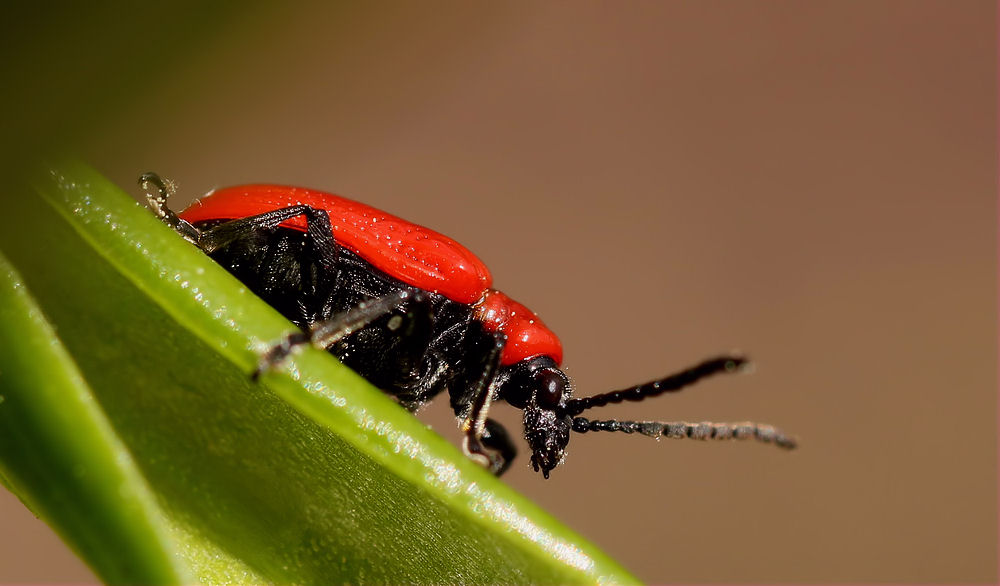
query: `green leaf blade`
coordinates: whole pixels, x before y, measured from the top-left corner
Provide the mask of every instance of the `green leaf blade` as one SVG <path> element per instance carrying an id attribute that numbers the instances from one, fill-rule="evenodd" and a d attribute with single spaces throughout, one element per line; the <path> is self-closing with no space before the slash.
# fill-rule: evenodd
<path id="1" fill-rule="evenodd" d="M 55 527 L 107 583 L 177 584 L 188 581 L 186 566 L 173 559 L 171 542 L 153 497 L 141 476 L 137 474 L 129 453 L 96 404 L 86 383 L 12 266 L 0 254 L 0 368 L 0 468 L 5 484 L 20 495 L 34 512 L 54 521 Z"/>

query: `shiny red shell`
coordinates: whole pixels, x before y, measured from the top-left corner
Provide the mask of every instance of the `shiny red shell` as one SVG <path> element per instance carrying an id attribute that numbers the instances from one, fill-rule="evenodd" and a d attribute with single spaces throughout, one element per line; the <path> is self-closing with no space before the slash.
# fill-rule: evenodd
<path id="1" fill-rule="evenodd" d="M 474 316 L 490 331 L 500 331 L 508 337 L 501 359 L 502 365 L 509 365 L 534 356 L 544 355 L 561 364 L 562 348 L 558 337 L 529 309 L 500 292 L 489 288 L 493 279 L 485 264 L 461 244 L 441 234 L 361 203 L 328 193 L 304 188 L 274 185 L 244 185 L 216 190 L 196 202 L 178 215 L 190 223 L 244 218 L 295 205 L 305 205 L 326 211 L 329 215 L 335 241 L 387 274 L 417 288 L 440 294 L 453 301 L 474 305 Z M 307 224 L 305 216 L 298 216 L 280 224 L 287 228 L 306 232 Z"/>
<path id="2" fill-rule="evenodd" d="M 459 243 L 443 235 L 358 202 L 327 193 L 303 188 L 272 185 L 246 185 L 216 190 L 195 203 L 178 215 L 191 223 L 212 220 L 224 220 L 242 218 L 300 204 L 327 211 L 330 217 L 334 237 L 338 244 L 356 253 L 378 269 L 414 287 L 441 294 L 455 301 L 470 303 L 477 301 L 492 282 L 490 272 L 483 262 Z M 283 223 L 283 227 L 306 231 L 307 225 L 305 216 L 298 216 Z"/>
<path id="3" fill-rule="evenodd" d="M 531 310 L 499 291 L 491 289 L 484 293 L 482 300 L 475 308 L 474 316 L 490 331 L 500 331 L 508 336 L 502 355 L 501 364 L 509 365 L 534 356 L 545 355 L 553 359 L 557 365 L 561 365 L 563 352 L 560 340 Z"/>

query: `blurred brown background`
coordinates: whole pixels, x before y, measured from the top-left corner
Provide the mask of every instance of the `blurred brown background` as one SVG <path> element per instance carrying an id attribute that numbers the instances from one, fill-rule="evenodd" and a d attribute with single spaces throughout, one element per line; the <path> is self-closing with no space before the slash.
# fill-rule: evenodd
<path id="1" fill-rule="evenodd" d="M 754 375 L 717 379 L 670 398 L 604 409 L 601 417 L 772 422 L 801 437 L 802 449 L 790 454 L 759 445 L 662 441 L 612 434 L 574 436 L 566 463 L 546 483 L 522 457 L 504 479 L 649 582 L 996 582 L 997 574 L 996 7 L 992 1 L 394 3 L 289 9 L 255 8 L 227 20 L 189 55 L 132 80 L 139 89 L 100 112 L 99 126 L 75 136 L 74 150 L 133 193 L 136 175 L 150 169 L 178 181 L 181 204 L 216 186 L 255 181 L 300 184 L 345 194 L 448 234 L 478 253 L 492 268 L 497 286 L 534 309 L 563 337 L 566 369 L 584 395 L 654 378 L 714 354 L 739 348 L 757 361 Z M 4 491 L 0 496 L 0 581 L 85 582 L 94 579 L 47 528 Z M 446 401 L 438 401 L 420 416 L 458 441 Z M 148 34 L 165 34 L 183 52 L 187 29 L 176 21 L 166 33 L 153 17 Z M 519 431 L 517 412 L 500 406 L 500 418 Z"/>

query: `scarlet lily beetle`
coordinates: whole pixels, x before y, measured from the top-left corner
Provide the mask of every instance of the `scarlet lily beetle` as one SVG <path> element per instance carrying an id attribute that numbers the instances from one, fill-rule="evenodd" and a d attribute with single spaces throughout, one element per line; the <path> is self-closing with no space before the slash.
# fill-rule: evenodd
<path id="1" fill-rule="evenodd" d="M 625 389 L 581 398 L 574 397 L 569 380 L 560 368 L 563 351 L 558 337 L 530 310 L 492 287 L 488 267 L 462 245 L 440 234 L 355 201 L 309 189 L 272 185 L 249 185 L 216 190 L 177 215 L 166 206 L 170 190 L 156 174 L 146 173 L 139 178 L 153 212 L 300 328 L 263 355 L 256 375 L 284 359 L 295 346 L 310 343 L 326 349 L 412 412 L 446 390 L 463 429 L 465 453 L 498 475 L 506 471 L 517 451 L 504 428 L 488 416 L 492 401 L 501 400 L 523 411 L 524 436 L 531 450 L 531 465 L 545 477 L 562 462 L 571 432 L 616 431 L 658 437 L 706 439 L 753 439 L 792 449 L 797 441 L 773 427 L 749 422 L 729 423 L 644 422 L 588 419 L 578 416 L 590 409 L 624 401 L 639 401 L 678 390 L 714 374 L 738 372 L 748 361 L 737 355 L 718 356 L 667 377 Z"/>

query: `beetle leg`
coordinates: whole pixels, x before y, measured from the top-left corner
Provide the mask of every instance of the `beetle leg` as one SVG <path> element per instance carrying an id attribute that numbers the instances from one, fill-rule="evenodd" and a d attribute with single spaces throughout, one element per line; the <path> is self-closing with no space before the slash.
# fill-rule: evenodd
<path id="1" fill-rule="evenodd" d="M 148 172 L 140 176 L 139 183 L 146 192 L 147 202 L 158 217 L 187 239 L 209 254 L 235 241 L 261 229 L 273 229 L 288 220 L 301 215 L 306 215 L 308 240 L 316 254 L 319 263 L 326 274 L 336 274 L 337 249 L 328 213 L 306 205 L 291 206 L 257 215 L 225 222 L 207 229 L 199 229 L 180 217 L 167 206 L 167 201 L 173 190 L 171 185 L 163 181 L 156 173 Z"/>
<path id="2" fill-rule="evenodd" d="M 412 298 L 368 326 L 364 332 L 339 341 L 327 348 L 345 364 L 363 376 L 375 386 L 396 397 L 400 404 L 411 411 L 415 411 L 435 395 L 446 388 L 450 372 L 448 361 L 430 348 L 434 334 L 435 320 L 433 295 L 422 293 L 418 298 Z"/>
<path id="3" fill-rule="evenodd" d="M 517 452 L 514 442 L 504 427 L 499 423 L 492 419 L 487 418 L 485 422 L 483 433 L 481 440 L 484 447 L 494 451 L 499 461 L 499 467 L 495 470 L 491 469 L 495 475 L 500 476 L 508 469 L 511 463 L 516 456 Z"/>
<path id="4" fill-rule="evenodd" d="M 295 332 L 289 334 L 262 356 L 252 377 L 256 379 L 263 373 L 279 364 L 297 347 L 309 343 L 321 349 L 326 349 L 345 337 L 365 327 L 394 310 L 400 305 L 409 301 L 422 302 L 425 296 L 423 292 L 405 289 L 381 297 L 360 303 L 355 307 L 332 318 L 312 325 L 309 333 Z"/>
<path id="5" fill-rule="evenodd" d="M 201 232 L 190 223 L 178 217 L 167 205 L 167 200 L 174 190 L 172 183 L 164 182 L 156 173 L 148 172 L 140 175 L 139 184 L 146 193 L 147 202 L 157 217 L 190 241 L 197 244 Z"/>
<path id="6" fill-rule="evenodd" d="M 487 416 L 494 393 L 493 383 L 500 361 L 501 354 L 506 342 L 506 336 L 498 332 L 493 335 L 494 342 L 484 357 L 482 371 L 475 384 L 472 395 L 473 400 L 465 420 L 462 425 L 464 435 L 463 450 L 469 457 L 486 467 L 497 476 L 506 469 L 508 463 L 505 459 L 503 440 L 497 439 L 491 442 L 486 436 L 493 437 L 487 430 L 488 421 Z"/>
<path id="7" fill-rule="evenodd" d="M 301 215 L 307 216 L 307 238 L 312 254 L 303 256 L 316 265 L 315 280 L 311 282 L 312 295 L 319 298 L 319 303 L 311 306 L 319 306 L 318 315 L 306 310 L 306 304 L 299 309 L 305 322 L 329 317 L 332 294 L 336 289 L 340 274 L 338 268 L 339 252 L 334 237 L 328 213 L 322 210 L 303 205 L 298 205 L 275 210 L 254 216 L 228 221 L 200 231 L 197 244 L 207 255 L 249 235 L 264 230 L 273 230 L 283 222 Z M 265 283 L 278 281 L 278 275 L 283 269 L 282 263 L 265 262 L 260 265 L 275 275 L 264 279 Z M 280 251 L 272 249 L 271 254 L 280 254 Z"/>
<path id="8" fill-rule="evenodd" d="M 197 243 L 206 253 L 210 253 L 248 235 L 263 229 L 273 230 L 286 221 L 299 216 L 307 216 L 307 232 L 316 250 L 323 250 L 333 244 L 333 235 L 328 213 L 306 205 L 296 205 L 270 211 L 257 215 L 228 221 L 200 231 Z"/>
<path id="9" fill-rule="evenodd" d="M 327 240 L 332 241 L 332 231 L 327 213 L 305 205 L 289 206 L 254 216 L 236 219 L 219 224 L 208 229 L 199 229 L 180 217 L 167 206 L 167 200 L 173 191 L 171 185 L 163 181 L 156 173 L 148 172 L 140 176 L 139 183 L 146 192 L 147 202 L 157 216 L 186 238 L 198 245 L 203 251 L 209 254 L 235 241 L 261 229 L 274 229 L 283 222 L 301 215 L 306 215 L 308 222 L 307 230 L 311 238 L 319 238 L 318 243 Z"/>

